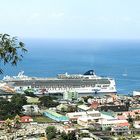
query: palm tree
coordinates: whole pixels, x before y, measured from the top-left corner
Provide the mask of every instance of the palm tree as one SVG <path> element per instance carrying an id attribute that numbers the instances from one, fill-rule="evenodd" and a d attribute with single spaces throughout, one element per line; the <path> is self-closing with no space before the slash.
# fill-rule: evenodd
<path id="1" fill-rule="evenodd" d="M 21 124 L 20 117 L 19 115 L 16 115 L 14 119 L 14 126 L 15 128 L 19 128 Z"/>
<path id="2" fill-rule="evenodd" d="M 10 37 L 10 35 L 6 34 L 0 34 L 0 57 L 1 61 L 5 64 L 9 63 L 13 65 L 17 65 L 17 62 L 21 61 L 23 57 L 22 53 L 25 52 L 27 52 L 26 48 L 25 50 L 24 44 L 23 42 L 19 42 L 17 39 L 17 37 Z M 4 73 L 3 72 L 3 71 L 0 67 L 0 74 Z"/>
<path id="3" fill-rule="evenodd" d="M 13 123 L 13 121 L 8 118 L 5 122 L 5 127 L 7 131 L 7 132 L 11 132 Z"/>

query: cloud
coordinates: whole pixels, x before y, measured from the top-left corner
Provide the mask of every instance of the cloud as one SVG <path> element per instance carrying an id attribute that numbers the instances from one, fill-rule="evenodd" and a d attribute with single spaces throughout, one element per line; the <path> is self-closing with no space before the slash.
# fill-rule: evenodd
<path id="1" fill-rule="evenodd" d="M 60 12 L 56 12 L 50 13 L 47 15 L 51 18 L 60 18 L 64 16 L 66 14 L 62 11 Z"/>
<path id="2" fill-rule="evenodd" d="M 40 14 L 36 12 L 36 13 L 31 14 L 30 16 L 30 20 L 35 20 L 39 18 L 40 16 Z"/>

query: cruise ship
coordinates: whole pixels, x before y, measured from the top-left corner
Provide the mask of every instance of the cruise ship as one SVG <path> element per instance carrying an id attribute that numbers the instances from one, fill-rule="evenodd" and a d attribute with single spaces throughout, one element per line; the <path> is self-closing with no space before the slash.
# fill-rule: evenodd
<path id="1" fill-rule="evenodd" d="M 104 77 L 98 76 L 95 74 L 94 70 L 90 70 L 83 74 L 67 74 L 69 73 L 62 74 L 58 74 L 57 77 L 53 78 L 47 78 L 29 77 L 25 75 L 24 76 L 24 71 L 20 72 L 17 76 L 9 77 L 11 76 L 6 76 L 3 78 L 3 82 L 7 83 L 8 85 L 13 86 L 16 92 L 23 91 L 30 88 L 41 94 L 56 94 L 68 92 L 72 91 L 82 95 L 86 94 L 88 95 L 89 94 L 108 93 L 115 93 L 117 92 L 114 79 L 108 77 Z"/>

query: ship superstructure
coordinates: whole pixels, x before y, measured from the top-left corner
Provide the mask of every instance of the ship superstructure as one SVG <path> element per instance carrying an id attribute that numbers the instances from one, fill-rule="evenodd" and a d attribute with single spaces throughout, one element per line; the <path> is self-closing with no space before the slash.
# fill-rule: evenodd
<path id="1" fill-rule="evenodd" d="M 94 71 L 95 70 L 90 70 L 83 74 L 67 74 L 69 73 L 61 74 L 57 74 L 59 75 L 55 78 L 47 78 L 29 77 L 24 75 L 24 72 L 20 72 L 18 75 L 19 76 L 12 76 L 14 77 L 7 76 L 3 78 L 3 81 L 7 83 L 8 84 L 12 85 L 15 89 L 17 91 L 21 90 L 25 90 L 29 88 L 35 89 L 39 91 L 39 90 L 43 93 L 47 94 L 47 93 L 51 94 L 56 93 L 64 93 L 68 91 L 74 91 L 80 94 L 93 93 L 116 93 L 117 91 L 116 92 L 115 80 L 111 78 L 105 77 L 101 77 L 96 75 Z"/>

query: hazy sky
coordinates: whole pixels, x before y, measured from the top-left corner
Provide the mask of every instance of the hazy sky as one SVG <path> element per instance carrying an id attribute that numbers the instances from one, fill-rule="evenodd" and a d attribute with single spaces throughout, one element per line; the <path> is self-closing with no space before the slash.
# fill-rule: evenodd
<path id="1" fill-rule="evenodd" d="M 122 38 L 126 39 L 132 38 L 130 39 L 140 38 L 140 0 L 0 0 L 0 32 L 27 38 L 87 38 Z"/>

